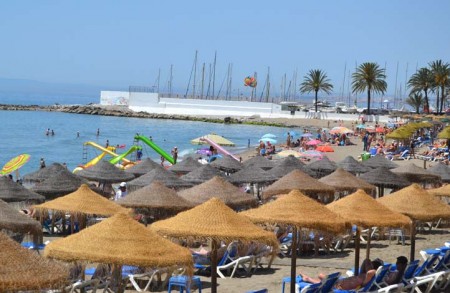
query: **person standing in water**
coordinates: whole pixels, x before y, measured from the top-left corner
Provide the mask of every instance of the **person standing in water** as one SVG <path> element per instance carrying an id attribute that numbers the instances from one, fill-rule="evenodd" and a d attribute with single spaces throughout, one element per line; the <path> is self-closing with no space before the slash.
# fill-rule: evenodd
<path id="1" fill-rule="evenodd" d="M 178 150 L 176 146 L 175 146 L 171 152 L 174 162 L 174 164 L 176 164 L 178 156 Z"/>

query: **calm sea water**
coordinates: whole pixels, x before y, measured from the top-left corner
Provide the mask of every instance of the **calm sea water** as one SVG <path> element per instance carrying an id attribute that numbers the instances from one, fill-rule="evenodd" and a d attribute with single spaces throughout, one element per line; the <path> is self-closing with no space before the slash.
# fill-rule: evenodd
<path id="1" fill-rule="evenodd" d="M 236 147 L 228 149 L 234 153 L 247 149 L 248 139 L 250 139 L 252 147 L 256 145 L 260 137 L 267 133 L 272 133 L 278 136 L 280 142 L 285 140 L 285 133 L 290 129 L 273 127 L 242 125 L 230 125 L 200 122 L 114 117 L 48 112 L 20 111 L 0 111 L 0 139 L 0 167 L 12 158 L 23 153 L 27 153 L 31 155 L 30 161 L 20 169 L 20 176 L 39 169 L 39 161 L 42 156 L 48 165 L 54 162 L 66 163 L 71 171 L 83 162 L 83 143 L 90 140 L 104 146 L 108 138 L 110 145 L 127 145 L 120 152 L 124 151 L 133 145 L 134 135 L 138 133 L 148 136 L 152 136 L 154 142 L 169 153 L 174 146 L 178 146 L 180 156 L 193 152 L 199 147 L 191 144 L 190 140 L 213 132 L 221 135 L 236 143 Z M 142 145 L 144 157 L 149 157 L 159 162 L 160 156 L 152 149 L 146 145 Z M 93 158 L 102 152 L 88 145 L 87 150 L 88 160 Z M 45 136 L 46 128 L 54 129 L 55 136 Z M 96 136 L 97 127 L 100 129 L 100 137 Z M 80 137 L 76 138 L 79 130 Z"/>

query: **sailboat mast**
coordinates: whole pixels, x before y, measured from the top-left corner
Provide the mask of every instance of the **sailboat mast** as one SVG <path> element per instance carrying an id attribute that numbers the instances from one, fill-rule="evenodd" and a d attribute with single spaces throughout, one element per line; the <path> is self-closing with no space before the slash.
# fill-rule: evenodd
<path id="1" fill-rule="evenodd" d="M 266 90 L 266 94 L 265 101 L 268 102 L 270 93 L 270 67 L 268 67 L 267 77 L 266 82 L 267 86 Z"/>
<path id="2" fill-rule="evenodd" d="M 173 64 L 171 64 L 170 69 L 169 83 L 168 87 L 169 91 L 169 97 L 171 97 L 172 93 L 172 87 L 173 71 Z"/>
<path id="3" fill-rule="evenodd" d="M 157 93 L 161 92 L 160 91 L 160 81 L 161 69 L 160 67 L 158 71 L 157 86 Z"/>
<path id="4" fill-rule="evenodd" d="M 397 105 L 397 88 L 398 74 L 399 62 L 397 62 L 396 70 L 395 85 L 394 103 L 394 108 L 398 108 Z"/>
<path id="5" fill-rule="evenodd" d="M 408 61 L 406 65 L 405 78 L 404 88 L 405 94 L 405 100 L 407 96 L 407 86 L 408 70 L 409 64 Z M 401 103 L 402 101 L 402 97 L 400 101 Z"/>
<path id="6" fill-rule="evenodd" d="M 194 63 L 194 68 L 193 85 L 193 94 L 192 92 L 193 98 L 195 98 L 196 90 L 196 76 L 197 64 L 197 60 L 198 52 L 196 49 Z"/>
<path id="7" fill-rule="evenodd" d="M 346 73 L 347 72 L 346 67 L 346 63 L 345 61 L 344 71 L 344 75 L 342 87 L 341 98 L 342 96 L 342 101 L 344 101 L 344 91 L 345 87 Z"/>
<path id="8" fill-rule="evenodd" d="M 203 63 L 202 69 L 202 73 L 201 88 L 201 97 L 199 98 L 203 99 L 204 88 L 204 84 L 205 70 L 205 63 Z"/>
<path id="9" fill-rule="evenodd" d="M 213 71 L 212 88 L 212 96 L 214 99 L 215 91 L 215 83 L 216 67 L 217 51 L 215 51 L 213 66 Z"/>

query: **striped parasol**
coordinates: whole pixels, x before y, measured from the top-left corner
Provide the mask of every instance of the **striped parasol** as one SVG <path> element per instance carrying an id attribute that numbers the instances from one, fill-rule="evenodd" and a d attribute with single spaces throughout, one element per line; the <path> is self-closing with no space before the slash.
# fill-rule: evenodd
<path id="1" fill-rule="evenodd" d="M 28 154 L 22 154 L 12 159 L 4 165 L 0 172 L 1 175 L 7 175 L 18 169 L 28 162 L 30 158 L 30 155 Z"/>

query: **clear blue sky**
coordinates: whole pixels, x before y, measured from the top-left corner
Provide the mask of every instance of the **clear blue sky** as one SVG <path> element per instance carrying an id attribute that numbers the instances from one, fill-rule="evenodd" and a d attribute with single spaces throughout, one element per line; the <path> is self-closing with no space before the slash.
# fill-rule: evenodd
<path id="1" fill-rule="evenodd" d="M 153 85 L 161 68 L 161 89 L 168 82 L 170 64 L 174 65 L 174 88 L 186 89 L 194 58 L 195 50 L 199 51 L 199 64 L 212 63 L 215 50 L 218 54 L 216 88 L 220 85 L 226 74 L 228 63 L 233 63 L 233 89 L 245 90 L 241 79 L 257 71 L 261 84 L 270 65 L 272 85 L 278 90 L 285 72 L 289 80 L 296 68 L 300 79 L 311 69 L 325 70 L 335 87 L 335 92 L 339 92 L 343 84 L 344 66 L 353 71 L 356 62 L 377 62 L 383 67 L 387 63 L 388 93 L 394 93 L 397 61 L 399 63 L 398 86 L 405 83 L 407 65 L 408 77 L 419 67 L 439 58 L 450 63 L 450 0 L 388 0 L 366 1 L 359 0 L 295 1 L 87 1 L 31 1 L 0 1 L 0 77 L 38 80 L 47 82 L 72 83 L 112 86 Z"/>

